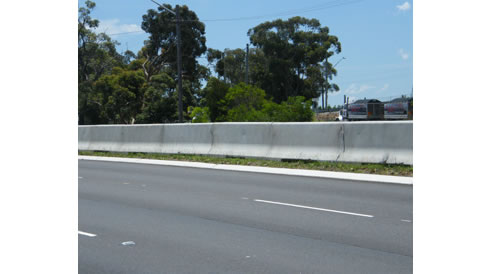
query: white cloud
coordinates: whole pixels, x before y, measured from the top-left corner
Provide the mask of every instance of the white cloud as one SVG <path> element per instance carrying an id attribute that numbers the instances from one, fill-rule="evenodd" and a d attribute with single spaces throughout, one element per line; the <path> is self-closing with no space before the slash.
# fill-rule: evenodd
<path id="1" fill-rule="evenodd" d="M 119 20 L 120 19 L 111 19 L 107 20 L 100 20 L 98 28 L 95 31 L 98 33 L 104 32 L 107 34 L 111 34 L 122 33 L 131 32 L 142 31 L 140 27 L 141 26 L 139 26 L 135 24 L 121 24 Z"/>
<path id="2" fill-rule="evenodd" d="M 396 6 L 399 11 L 406 11 L 410 9 L 411 7 L 410 3 L 406 1 L 407 2 L 402 3 L 404 4 L 398 5 Z"/>
<path id="3" fill-rule="evenodd" d="M 409 54 L 402 49 L 399 49 L 398 53 L 403 60 L 407 60 L 409 58 Z"/>
<path id="4" fill-rule="evenodd" d="M 344 91 L 344 94 L 354 94 L 361 93 L 370 89 L 372 89 L 375 87 L 364 84 L 360 85 L 352 84 Z"/>
<path id="5" fill-rule="evenodd" d="M 382 92 L 388 89 L 389 88 L 389 84 L 385 83 L 387 84 L 383 84 L 385 85 L 380 89 L 379 88 L 378 92 Z"/>

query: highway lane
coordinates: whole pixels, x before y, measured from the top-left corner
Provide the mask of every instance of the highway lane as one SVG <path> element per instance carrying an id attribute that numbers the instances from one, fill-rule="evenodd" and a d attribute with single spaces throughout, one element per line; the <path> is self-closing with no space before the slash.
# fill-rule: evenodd
<path id="1" fill-rule="evenodd" d="M 79 232 L 97 235 L 92 237 L 79 233 L 79 272 L 84 273 L 313 273 L 412 273 L 412 186 L 373 183 L 214 170 L 79 160 Z"/>

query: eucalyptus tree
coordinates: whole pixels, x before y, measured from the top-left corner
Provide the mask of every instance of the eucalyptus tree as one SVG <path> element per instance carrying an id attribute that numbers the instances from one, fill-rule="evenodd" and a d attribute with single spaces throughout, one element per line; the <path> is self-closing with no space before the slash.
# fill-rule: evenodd
<path id="1" fill-rule="evenodd" d="M 267 69 L 264 73 L 263 78 L 259 84 L 276 102 L 286 101 L 290 96 L 303 96 L 308 99 L 319 96 L 320 92 L 320 87 L 323 83 L 320 64 L 336 53 L 341 52 L 341 44 L 336 36 L 330 35 L 328 27 L 324 27 L 315 19 L 309 19 L 301 17 L 294 17 L 284 21 L 280 19 L 274 21 L 262 23 L 248 31 L 248 35 L 252 44 L 263 52 L 265 56 L 267 64 Z"/>
<path id="2" fill-rule="evenodd" d="M 100 123 L 97 103 L 91 101 L 89 95 L 92 91 L 94 83 L 103 76 L 110 73 L 115 66 L 124 66 L 124 57 L 117 52 L 116 47 L 119 44 L 104 33 L 97 34 L 95 31 L 99 24 L 99 20 L 91 18 L 91 13 L 97 4 L 91 1 L 85 1 L 85 7 L 79 7 L 78 20 L 78 88 L 79 110 L 79 123 L 83 124 L 90 123 Z"/>
<path id="3" fill-rule="evenodd" d="M 177 44 L 176 21 L 176 16 L 166 11 L 160 5 L 156 10 L 150 9 L 142 18 L 141 28 L 149 34 L 149 38 L 145 42 L 145 47 L 143 53 L 146 59 L 143 68 L 147 78 L 151 77 L 153 73 L 158 73 L 165 65 L 169 65 L 176 76 L 175 65 L 177 61 Z M 197 76 L 200 69 L 197 58 L 206 52 L 205 26 L 194 12 L 185 5 L 179 7 L 180 22 L 182 46 L 183 74 L 192 80 Z M 162 4 L 167 8 L 176 12 L 176 7 L 174 8 L 169 4 Z"/>

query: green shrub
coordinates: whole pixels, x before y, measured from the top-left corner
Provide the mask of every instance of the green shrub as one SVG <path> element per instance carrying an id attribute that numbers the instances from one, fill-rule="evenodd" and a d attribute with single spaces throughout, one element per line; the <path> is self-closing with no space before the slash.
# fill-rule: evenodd
<path id="1" fill-rule="evenodd" d="M 225 84 L 214 77 L 207 86 L 207 105 L 210 110 L 207 116 L 204 114 L 199 114 L 208 117 L 204 120 L 211 121 L 246 122 L 301 122 L 313 120 L 313 112 L 311 109 L 312 102 L 301 96 L 289 97 L 288 100 L 278 104 L 266 98 L 266 94 L 264 90 L 255 86 L 240 83 L 229 88 L 224 95 Z M 192 114 L 193 121 L 202 121 L 202 118 Z M 212 114 L 212 108 L 215 110 Z"/>
<path id="2" fill-rule="evenodd" d="M 203 123 L 210 122 L 210 118 L 209 109 L 208 107 L 191 107 L 188 109 L 192 111 L 191 112 L 190 116 L 192 120 L 192 123 Z"/>

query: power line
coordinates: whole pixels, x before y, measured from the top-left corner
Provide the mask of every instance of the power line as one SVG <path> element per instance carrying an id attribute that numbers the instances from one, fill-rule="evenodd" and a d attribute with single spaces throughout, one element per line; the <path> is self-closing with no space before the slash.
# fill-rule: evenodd
<path id="1" fill-rule="evenodd" d="M 247 17 L 226 18 L 214 19 L 192 20 L 181 20 L 181 22 L 214 22 L 235 21 L 239 21 L 260 19 L 265 18 L 279 16 L 284 16 L 309 12 L 322 10 L 331 8 L 353 4 L 358 3 L 365 0 L 334 0 L 329 2 L 322 4 L 305 8 L 292 10 L 276 13 L 267 14 Z M 144 32 L 143 30 L 141 31 L 137 31 L 117 33 L 107 34 L 109 36 L 122 35 L 126 34 L 139 33 Z M 169 23 L 175 23 L 175 20 L 170 20 Z"/>
<path id="2" fill-rule="evenodd" d="M 127 34 L 136 33 L 141 33 L 145 32 L 142 30 L 138 30 L 140 31 L 132 31 L 128 32 L 114 33 L 107 34 L 105 35 L 112 36 Z"/>
<path id="3" fill-rule="evenodd" d="M 350 0 L 346 1 L 342 0 L 334 0 L 323 4 L 300 9 L 293 10 L 276 13 L 260 15 L 247 17 L 228 18 L 216 19 L 204 19 L 199 21 L 207 22 L 230 21 L 234 21 L 251 20 L 277 16 L 283 16 L 316 11 L 335 7 L 342 6 L 352 4 L 364 1 L 365 0 Z M 188 21 L 198 21 L 196 20 L 185 20 Z"/>

